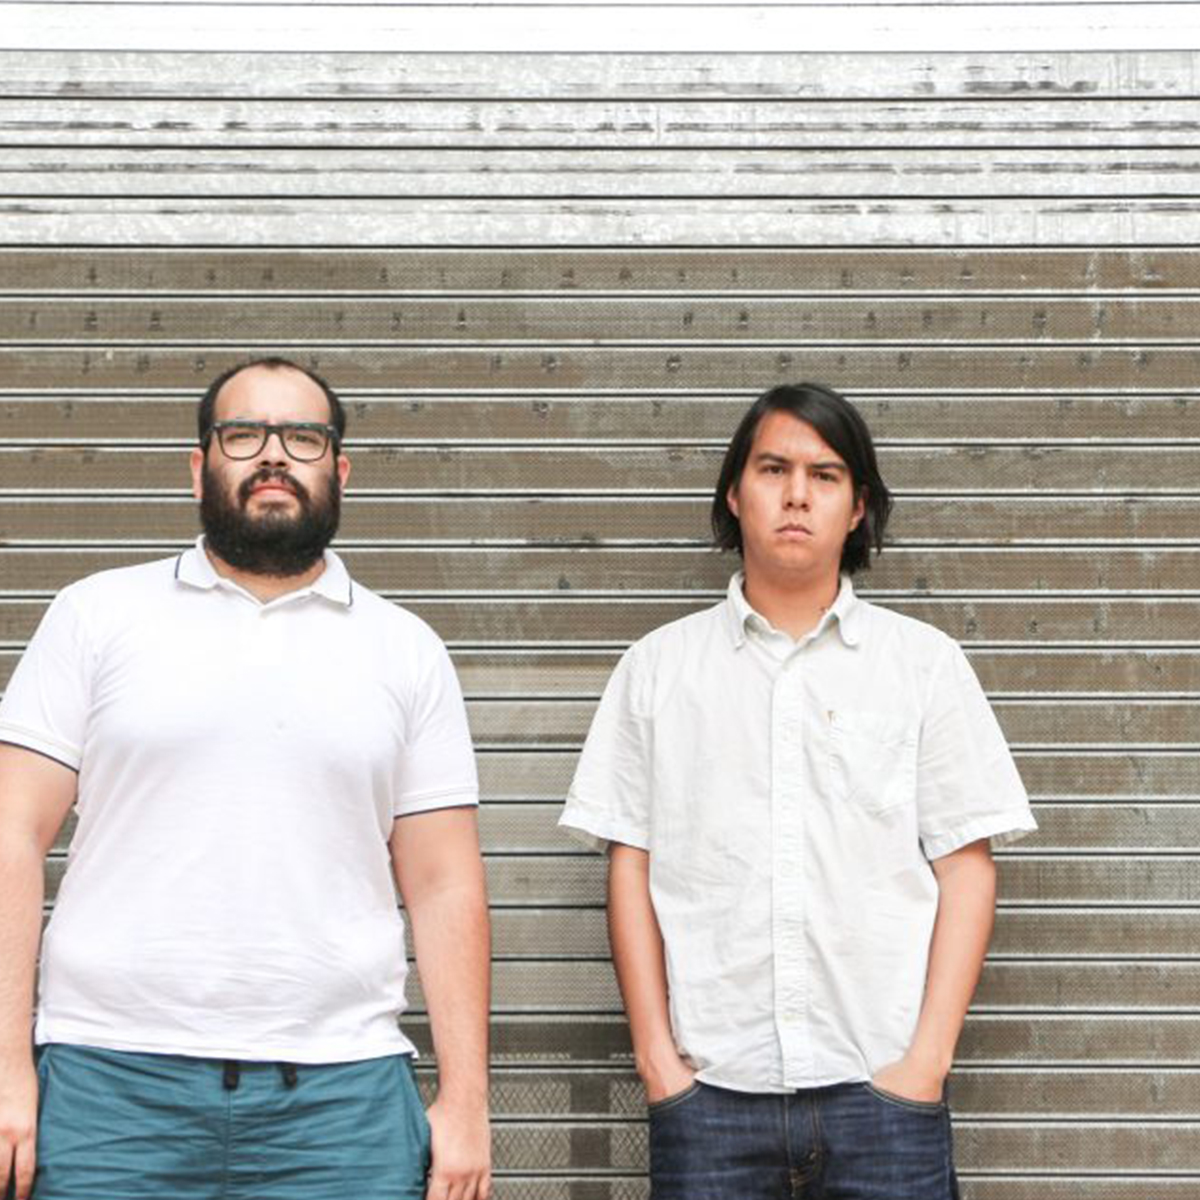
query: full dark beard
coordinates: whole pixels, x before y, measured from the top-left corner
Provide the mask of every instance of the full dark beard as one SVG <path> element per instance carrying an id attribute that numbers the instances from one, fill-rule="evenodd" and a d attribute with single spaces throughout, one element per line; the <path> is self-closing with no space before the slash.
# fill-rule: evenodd
<path id="1" fill-rule="evenodd" d="M 306 573 L 321 557 L 337 531 L 340 517 L 340 491 L 336 474 L 331 471 L 324 497 L 316 502 L 309 491 L 286 471 L 263 468 L 242 482 L 234 499 L 206 462 L 203 473 L 200 518 L 210 550 L 232 567 L 254 574 L 287 577 Z M 294 491 L 300 507 L 296 514 L 270 508 L 259 517 L 250 517 L 246 507 L 254 487 L 270 479 L 284 480 Z"/>

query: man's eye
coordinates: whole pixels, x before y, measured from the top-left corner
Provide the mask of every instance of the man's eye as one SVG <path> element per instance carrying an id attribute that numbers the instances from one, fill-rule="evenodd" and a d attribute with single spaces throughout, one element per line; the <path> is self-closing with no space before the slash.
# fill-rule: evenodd
<path id="1" fill-rule="evenodd" d="M 292 428 L 289 432 L 291 440 L 295 443 L 305 447 L 316 447 L 322 443 L 323 437 L 321 433 L 309 429 L 299 428 Z"/>
<path id="2" fill-rule="evenodd" d="M 225 439 L 235 443 L 251 441 L 261 436 L 261 431 L 253 428 L 237 426 L 225 428 Z"/>

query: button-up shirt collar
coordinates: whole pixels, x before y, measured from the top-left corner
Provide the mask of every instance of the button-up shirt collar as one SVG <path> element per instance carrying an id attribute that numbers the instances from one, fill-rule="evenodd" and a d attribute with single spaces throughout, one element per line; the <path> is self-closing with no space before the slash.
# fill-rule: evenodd
<path id="1" fill-rule="evenodd" d="M 754 636 L 785 639 L 796 648 L 818 638 L 835 622 L 844 645 L 855 648 L 861 641 L 862 602 L 856 596 L 849 576 L 841 576 L 838 593 L 832 606 L 824 612 L 816 627 L 798 641 L 777 630 L 748 603 L 744 591 L 745 573 L 740 571 L 731 576 L 727 590 L 726 601 L 727 623 L 734 647 L 739 649 L 746 644 L 748 636 Z"/>

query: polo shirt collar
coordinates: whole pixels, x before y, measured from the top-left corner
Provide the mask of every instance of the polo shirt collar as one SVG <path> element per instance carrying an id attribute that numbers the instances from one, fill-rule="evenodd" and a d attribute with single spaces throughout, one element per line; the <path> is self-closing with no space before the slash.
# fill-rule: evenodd
<path id="1" fill-rule="evenodd" d="M 296 598 L 302 595 L 313 594 L 348 608 L 353 602 L 353 585 L 345 564 L 335 552 L 326 548 L 324 552 L 325 569 L 311 585 L 277 598 L 277 601 Z M 219 586 L 235 586 L 217 572 L 204 547 L 204 536 L 200 534 L 195 544 L 180 555 L 176 563 L 175 576 L 178 582 L 202 590 L 210 590 Z"/>
<path id="2" fill-rule="evenodd" d="M 817 632 L 831 622 L 835 622 L 843 642 L 849 647 L 857 646 L 862 639 L 863 602 L 856 596 L 849 575 L 841 575 L 838 596 L 817 627 Z M 749 605 L 744 594 L 744 572 L 740 571 L 731 576 L 727 591 L 726 610 L 729 631 L 735 648 L 740 648 L 745 642 L 748 628 L 771 629 L 769 623 Z"/>

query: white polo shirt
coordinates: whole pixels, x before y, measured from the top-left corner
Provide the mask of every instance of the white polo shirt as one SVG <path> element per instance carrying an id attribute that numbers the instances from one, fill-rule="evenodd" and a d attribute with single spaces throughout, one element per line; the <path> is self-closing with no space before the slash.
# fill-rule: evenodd
<path id="1" fill-rule="evenodd" d="M 774 629 L 745 603 L 739 574 L 722 604 L 655 630 L 628 650 L 609 681 L 589 733 L 561 821 L 593 844 L 621 843 L 649 851 L 651 897 L 664 940 L 672 1028 L 679 1048 L 706 1082 L 744 1091 L 775 1092 L 866 1079 L 907 1051 L 919 1013 L 939 891 L 929 861 L 985 837 L 1001 840 L 1036 828 L 1021 781 L 986 697 L 958 645 L 935 628 L 857 599 L 848 578 L 817 628 L 798 642 Z"/>
<path id="2" fill-rule="evenodd" d="M 413 1050 L 395 1022 L 405 1005 L 404 933 L 391 878 L 388 840 L 396 817 L 477 802 L 477 780 L 462 696 L 444 645 L 422 621 L 352 582 L 337 554 L 326 552 L 324 571 L 314 584 L 265 604 L 215 572 L 200 543 L 177 558 L 93 575 L 63 590 L 49 609 L 0 704 L 0 739 L 47 755 L 78 771 L 77 823 L 65 876 L 43 945 L 35 1039 L 127 1050 L 255 1060 L 314 1062 L 354 1060 Z"/>

